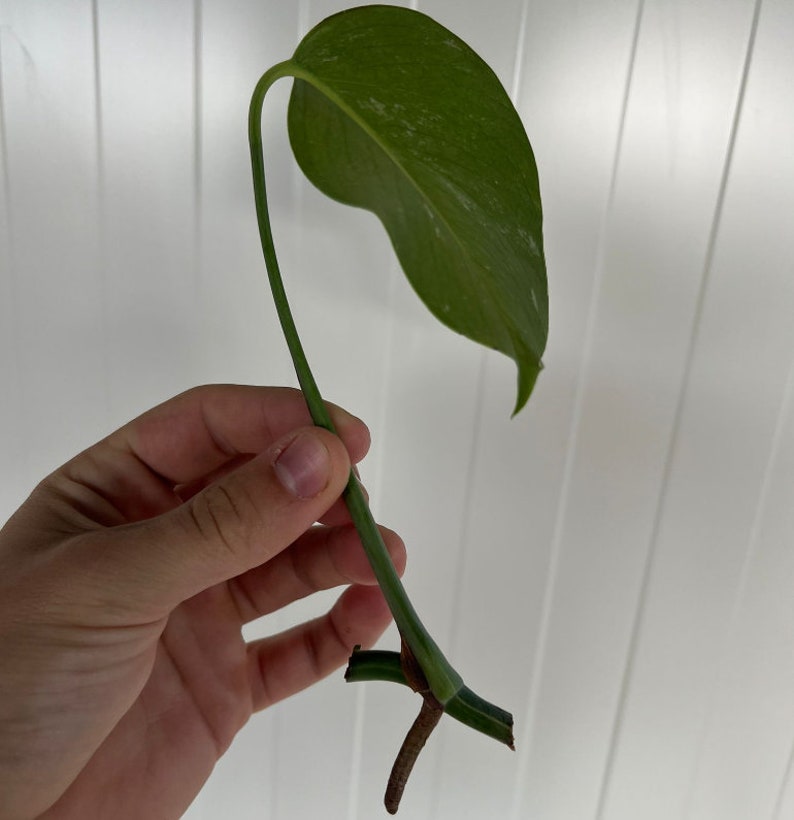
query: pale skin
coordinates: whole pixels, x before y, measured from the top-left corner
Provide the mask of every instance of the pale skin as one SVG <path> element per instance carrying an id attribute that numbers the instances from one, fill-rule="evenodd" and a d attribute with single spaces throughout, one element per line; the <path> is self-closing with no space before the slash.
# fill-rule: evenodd
<path id="1" fill-rule="evenodd" d="M 364 423 L 337 407 L 331 409 L 338 436 L 312 426 L 300 393 L 289 389 L 216 386 L 191 390 L 146 413 L 82 453 L 45 479 L 0 532 L 0 819 L 39 818 L 178 818 L 186 810 L 220 757 L 252 714 L 301 690 L 343 665 L 355 644 L 373 645 L 391 619 L 340 498 L 350 469 L 368 450 L 369 436 Z M 286 632 L 246 643 L 241 627 L 313 592 L 337 586 L 347 587 L 329 612 Z M 405 565 L 405 549 L 398 535 L 383 528 L 384 539 L 399 572 Z"/>

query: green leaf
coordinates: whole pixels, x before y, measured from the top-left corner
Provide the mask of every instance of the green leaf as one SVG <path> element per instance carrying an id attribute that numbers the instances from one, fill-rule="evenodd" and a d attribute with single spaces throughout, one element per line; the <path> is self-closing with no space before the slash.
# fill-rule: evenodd
<path id="1" fill-rule="evenodd" d="M 542 238 L 542 215 L 536 164 L 521 121 L 501 83 L 486 63 L 455 35 L 422 13 L 391 6 L 364 6 L 329 17 L 308 33 L 282 71 L 296 77 L 290 100 L 288 118 L 290 141 L 300 168 L 319 189 L 336 200 L 373 211 L 384 224 L 408 280 L 439 321 L 471 339 L 509 355 L 518 365 L 518 394 L 514 412 L 518 412 L 528 399 L 540 369 L 548 331 L 547 289 Z"/>

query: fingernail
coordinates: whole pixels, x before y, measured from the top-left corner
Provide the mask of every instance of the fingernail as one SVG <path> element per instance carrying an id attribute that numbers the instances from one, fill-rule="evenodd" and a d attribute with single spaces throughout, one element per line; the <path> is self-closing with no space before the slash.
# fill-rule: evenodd
<path id="1" fill-rule="evenodd" d="M 277 452 L 273 465 L 275 473 L 283 487 L 291 494 L 299 498 L 310 498 L 316 496 L 327 486 L 330 476 L 330 458 L 327 448 L 315 434 L 306 432 L 298 434 L 284 448 Z"/>

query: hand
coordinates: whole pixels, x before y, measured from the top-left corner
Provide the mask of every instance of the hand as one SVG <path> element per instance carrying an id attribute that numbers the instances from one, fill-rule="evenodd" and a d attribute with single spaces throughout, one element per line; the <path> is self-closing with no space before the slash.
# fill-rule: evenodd
<path id="1" fill-rule="evenodd" d="M 340 498 L 351 464 L 364 457 L 370 439 L 363 423 L 336 407 L 331 412 L 340 437 L 312 426 L 300 393 L 287 389 L 222 386 L 193 389 L 148 412 L 82 453 L 43 481 L 0 533 L 0 816 L 5 820 L 44 816 L 62 818 L 177 818 L 184 812 L 235 735 L 253 713 L 308 686 L 343 664 L 355 644 L 372 645 L 391 619 Z M 240 627 L 318 589 L 349 585 L 328 614 L 278 635 L 245 644 Z M 382 531 L 399 572 L 404 566 L 404 547 L 394 532 Z"/>

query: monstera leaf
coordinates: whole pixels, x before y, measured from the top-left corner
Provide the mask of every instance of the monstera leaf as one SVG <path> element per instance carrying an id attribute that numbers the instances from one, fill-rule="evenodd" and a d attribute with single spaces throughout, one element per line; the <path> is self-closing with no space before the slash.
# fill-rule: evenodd
<path id="1" fill-rule="evenodd" d="M 289 104 L 288 125 L 293 152 L 304 173 L 320 190 L 336 200 L 373 211 L 385 226 L 405 274 L 424 303 L 440 321 L 473 340 L 510 356 L 518 366 L 517 412 L 528 399 L 540 368 L 547 335 L 547 289 L 542 243 L 542 216 L 536 165 L 522 122 L 493 71 L 463 41 L 427 16 L 398 7 L 376 6 L 353 9 L 326 19 L 303 39 L 290 62 L 296 78 Z"/>

